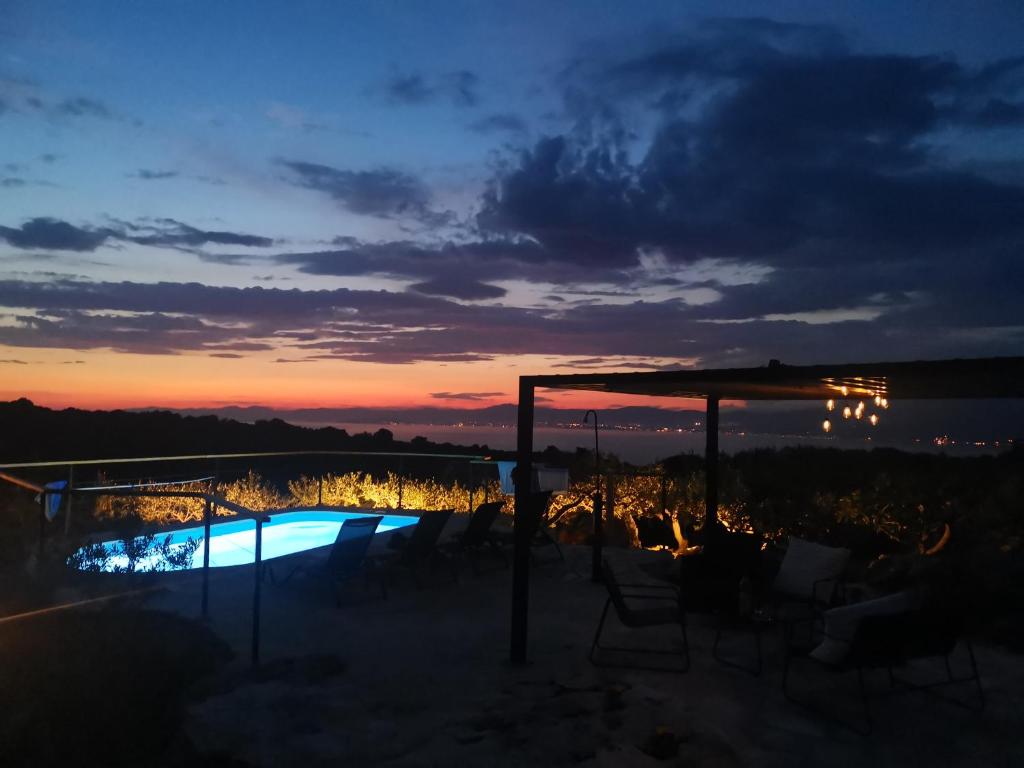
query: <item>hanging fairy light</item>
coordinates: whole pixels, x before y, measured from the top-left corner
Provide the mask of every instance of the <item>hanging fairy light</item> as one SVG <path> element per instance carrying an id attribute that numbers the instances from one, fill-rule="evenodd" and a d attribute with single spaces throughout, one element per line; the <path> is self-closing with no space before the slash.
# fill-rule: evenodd
<path id="1" fill-rule="evenodd" d="M 850 401 L 843 403 L 841 399 L 830 398 L 825 401 L 826 411 L 830 414 L 834 412 L 841 414 L 843 421 L 865 421 L 874 427 L 880 423 L 880 416 L 876 409 L 886 410 L 890 407 L 888 400 L 884 393 L 884 383 L 880 389 L 873 386 L 867 387 L 861 384 L 856 384 L 853 388 L 854 397 L 861 396 L 867 398 L 863 400 Z M 840 385 L 835 380 L 829 379 L 827 383 L 841 394 L 842 399 L 848 399 L 851 393 L 851 387 L 845 384 Z M 834 424 L 830 417 L 822 420 L 822 430 L 826 433 L 833 432 Z M 867 410 L 868 404 L 873 405 L 871 414 Z"/>

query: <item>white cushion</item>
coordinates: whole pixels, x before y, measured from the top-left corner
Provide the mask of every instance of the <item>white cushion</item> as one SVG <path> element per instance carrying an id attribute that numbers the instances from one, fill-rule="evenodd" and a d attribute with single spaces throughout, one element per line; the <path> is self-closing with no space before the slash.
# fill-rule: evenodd
<path id="1" fill-rule="evenodd" d="M 918 605 L 917 593 L 905 591 L 890 595 L 828 610 L 824 613 L 825 635 L 821 643 L 810 652 L 810 656 L 824 663 L 833 665 L 841 663 L 849 653 L 854 636 L 861 621 L 866 617 L 892 615 L 907 612 Z"/>
<path id="2" fill-rule="evenodd" d="M 774 582 L 774 591 L 802 599 L 811 599 L 824 596 L 814 594 L 815 582 L 825 579 L 838 579 L 845 570 L 850 557 L 850 550 L 825 546 L 794 537 L 790 537 L 789 544 L 779 571 Z"/>

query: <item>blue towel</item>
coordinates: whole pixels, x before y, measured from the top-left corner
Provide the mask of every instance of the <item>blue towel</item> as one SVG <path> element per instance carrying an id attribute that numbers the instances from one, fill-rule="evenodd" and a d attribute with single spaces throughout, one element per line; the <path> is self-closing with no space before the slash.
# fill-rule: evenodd
<path id="1" fill-rule="evenodd" d="M 499 461 L 497 462 L 502 493 L 510 495 L 515 493 L 515 488 L 512 477 L 512 472 L 518 462 L 512 461 Z"/>
<path id="2" fill-rule="evenodd" d="M 51 521 L 57 516 L 63 496 L 62 492 L 67 486 L 67 480 L 51 481 L 45 485 L 45 489 L 52 492 L 46 494 L 46 506 L 45 513 L 48 520 Z M 51 491 L 57 491 L 55 494 Z"/>

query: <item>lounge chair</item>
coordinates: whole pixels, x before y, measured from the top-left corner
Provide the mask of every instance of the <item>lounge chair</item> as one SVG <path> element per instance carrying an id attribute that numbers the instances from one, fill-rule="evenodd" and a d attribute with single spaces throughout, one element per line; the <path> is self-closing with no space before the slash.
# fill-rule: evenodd
<path id="1" fill-rule="evenodd" d="M 444 548 L 455 557 L 468 559 L 475 575 L 479 575 L 477 557 L 486 547 L 496 553 L 507 567 L 509 560 L 490 529 L 501 512 L 503 501 L 481 503 L 473 513 L 463 532 Z"/>
<path id="2" fill-rule="evenodd" d="M 816 627 L 820 625 L 823 612 L 842 602 L 845 576 L 850 561 L 851 553 L 850 549 L 826 546 L 791 536 L 779 569 L 762 599 L 773 615 L 791 630 L 798 625 L 804 625 L 807 629 L 808 643 L 812 637 Z"/>
<path id="3" fill-rule="evenodd" d="M 440 560 L 447 560 L 452 567 L 453 578 L 457 580 L 458 575 L 450 558 L 445 557 L 438 547 L 438 543 L 443 530 L 453 513 L 452 509 L 423 511 L 408 538 L 393 539 L 401 542 L 392 553 L 374 559 L 374 567 L 378 569 L 383 589 L 397 570 L 404 570 L 410 573 L 417 587 L 421 585 L 421 574 L 423 570 L 431 568 Z"/>
<path id="4" fill-rule="evenodd" d="M 551 491 L 532 492 L 529 497 L 526 522 L 529 527 L 530 555 L 534 560 L 534 550 L 539 547 L 553 546 L 560 560 L 564 561 L 564 555 L 555 535 L 549 526 L 554 520 L 547 517 L 547 511 L 552 495 Z M 495 542 L 500 542 L 510 547 L 514 547 L 515 537 L 513 530 L 494 535 Z"/>
<path id="5" fill-rule="evenodd" d="M 299 562 L 281 582 L 276 582 L 272 563 L 268 565 L 268 571 L 271 581 L 277 583 L 284 583 L 300 572 L 306 572 L 321 576 L 330 583 L 336 605 L 340 605 L 339 585 L 357 576 L 363 576 L 369 582 L 371 575 L 371 568 L 366 558 L 367 552 L 382 518 L 378 516 L 355 517 L 344 521 L 325 561 L 313 564 Z"/>
<path id="6" fill-rule="evenodd" d="M 783 692 L 790 701 L 801 704 L 792 691 L 790 672 L 796 659 L 805 658 L 833 672 L 856 671 L 864 726 L 860 728 L 837 717 L 843 724 L 864 735 L 870 734 L 873 726 L 869 703 L 870 694 L 865 679 L 865 670 L 886 668 L 890 692 L 927 690 L 940 686 L 973 681 L 977 689 L 978 709 L 984 708 L 985 700 L 973 648 L 969 639 L 963 632 L 963 622 L 948 612 L 920 606 L 918 598 L 913 592 L 902 592 L 830 610 L 825 613 L 825 634 L 821 643 L 811 648 L 802 647 L 792 642 L 792 634 L 788 633 L 783 674 Z M 945 674 L 942 678 L 924 684 L 908 682 L 897 677 L 894 671 L 912 660 L 943 658 Z M 966 676 L 955 676 L 949 659 L 962 637 L 971 672 Z M 823 713 L 822 707 L 816 705 L 815 712 Z"/>
<path id="7" fill-rule="evenodd" d="M 605 559 L 602 563 L 603 580 L 608 594 L 594 637 L 589 657 L 594 666 L 623 666 L 661 671 L 684 673 L 690 668 L 690 658 L 685 616 L 677 589 L 670 585 L 648 584 L 621 584 L 609 562 Z M 683 643 L 682 650 L 678 651 L 647 647 L 601 646 L 600 641 L 609 611 L 613 607 L 620 623 L 625 627 L 637 629 L 668 625 L 680 627 Z M 652 665 L 629 663 L 615 663 L 603 658 L 609 651 L 621 657 L 626 655 L 649 654 L 661 657 L 678 657 L 682 659 L 681 666 Z M 637 601 L 643 602 L 644 608 L 631 604 Z"/>

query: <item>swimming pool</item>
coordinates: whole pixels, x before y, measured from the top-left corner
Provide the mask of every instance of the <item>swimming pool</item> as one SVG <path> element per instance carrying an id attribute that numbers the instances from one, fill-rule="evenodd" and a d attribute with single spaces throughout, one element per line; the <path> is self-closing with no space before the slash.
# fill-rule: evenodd
<path id="1" fill-rule="evenodd" d="M 304 510 L 274 514 L 263 526 L 261 559 L 268 560 L 333 544 L 344 520 L 381 514 L 373 511 L 342 512 L 338 511 Z M 255 522 L 250 519 L 236 519 L 211 525 L 210 548 L 210 568 L 250 564 L 255 561 Z M 97 558 L 95 544 L 91 552 L 85 546 L 69 559 L 70 565 L 85 569 L 116 572 L 128 569 L 129 559 L 120 540 L 101 541 L 106 557 Z M 161 544 L 170 536 L 169 548 L 170 552 L 182 552 L 190 539 L 199 542 L 189 565 L 175 570 L 202 568 L 205 546 L 203 526 L 196 526 L 156 535 L 155 544 Z M 419 517 L 384 514 L 377 529 L 378 533 L 414 525 Z M 163 557 L 160 553 L 148 553 L 136 560 L 135 571 L 156 570 Z"/>

